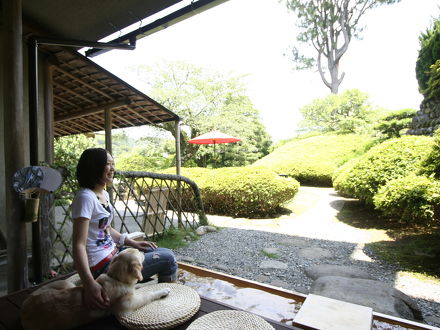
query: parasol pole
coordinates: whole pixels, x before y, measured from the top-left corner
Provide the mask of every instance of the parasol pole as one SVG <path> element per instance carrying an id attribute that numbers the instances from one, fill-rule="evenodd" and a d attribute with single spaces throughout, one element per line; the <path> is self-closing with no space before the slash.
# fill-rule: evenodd
<path id="1" fill-rule="evenodd" d="M 214 144 L 213 142 L 214 146 L 214 168 L 216 168 L 216 155 L 215 148 L 216 142 L 215 144 L 215 139 L 213 140 Z"/>

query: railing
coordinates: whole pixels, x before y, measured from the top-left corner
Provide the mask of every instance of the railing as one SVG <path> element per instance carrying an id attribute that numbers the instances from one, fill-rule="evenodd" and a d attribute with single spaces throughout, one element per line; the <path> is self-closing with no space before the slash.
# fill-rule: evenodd
<path id="1" fill-rule="evenodd" d="M 118 231 L 130 233 L 143 232 L 149 240 L 153 240 L 165 234 L 171 229 L 178 228 L 187 230 L 194 229 L 201 225 L 207 224 L 207 219 L 204 210 L 199 190 L 195 182 L 183 176 L 145 172 L 116 172 L 113 186 L 108 189 L 114 211 L 113 227 Z M 70 206 L 74 193 L 78 189 L 73 182 L 66 181 L 56 194 L 54 222 L 51 223 L 52 245 L 49 258 L 51 268 L 61 273 L 72 271 L 72 226 Z"/>

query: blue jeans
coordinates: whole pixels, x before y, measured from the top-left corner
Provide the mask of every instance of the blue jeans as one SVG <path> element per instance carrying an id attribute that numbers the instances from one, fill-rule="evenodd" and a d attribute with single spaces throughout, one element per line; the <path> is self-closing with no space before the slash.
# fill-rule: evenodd
<path id="1" fill-rule="evenodd" d="M 153 275 L 158 274 L 158 282 L 175 282 L 177 279 L 177 270 L 178 266 L 174 254 L 170 249 L 164 248 L 159 248 L 153 249 L 149 248 L 145 254 L 145 258 L 143 264 L 143 268 L 142 273 L 144 280 L 152 276 Z"/>
<path id="2" fill-rule="evenodd" d="M 161 248 L 153 249 L 149 248 L 144 254 L 145 258 L 143 264 L 142 275 L 145 281 L 152 276 L 156 274 L 158 275 L 158 282 L 175 282 L 177 279 L 177 270 L 178 266 L 173 252 L 169 249 L 165 248 Z M 107 272 L 111 261 L 110 261 L 100 269 L 96 271 L 92 271 L 92 274 L 95 279 L 101 274 Z"/>

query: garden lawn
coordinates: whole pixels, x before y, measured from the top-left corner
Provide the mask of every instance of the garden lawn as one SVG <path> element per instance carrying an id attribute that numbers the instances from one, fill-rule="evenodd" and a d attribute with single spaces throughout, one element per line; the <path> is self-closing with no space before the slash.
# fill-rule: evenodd
<path id="1" fill-rule="evenodd" d="M 359 154 L 361 154 L 372 144 L 372 138 L 358 135 L 332 135 L 328 134 L 299 139 L 295 139 L 281 146 L 265 157 L 257 161 L 252 165 L 267 167 L 280 174 L 283 174 L 297 179 L 302 185 L 323 186 L 332 187 L 332 176 L 335 170 L 346 161 Z"/>

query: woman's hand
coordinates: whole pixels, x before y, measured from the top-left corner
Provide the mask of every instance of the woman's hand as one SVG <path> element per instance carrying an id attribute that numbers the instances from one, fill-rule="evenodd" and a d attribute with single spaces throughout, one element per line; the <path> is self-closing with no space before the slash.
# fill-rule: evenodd
<path id="1" fill-rule="evenodd" d="M 83 293 L 84 301 L 84 305 L 91 309 L 107 309 L 110 305 L 110 300 L 104 288 L 97 282 L 94 280 L 84 284 L 84 295 Z"/>
<path id="2" fill-rule="evenodd" d="M 137 249 L 142 251 L 145 252 L 150 249 L 154 250 L 155 249 L 158 247 L 154 242 L 146 241 L 142 241 L 130 240 L 130 246 Z"/>

